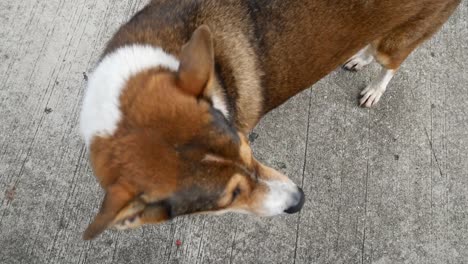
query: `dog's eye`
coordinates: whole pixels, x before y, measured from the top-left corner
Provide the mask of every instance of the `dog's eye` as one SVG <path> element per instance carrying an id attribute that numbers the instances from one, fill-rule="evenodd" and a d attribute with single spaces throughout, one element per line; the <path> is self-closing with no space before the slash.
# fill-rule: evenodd
<path id="1" fill-rule="evenodd" d="M 234 201 L 238 196 L 241 192 L 241 189 L 238 187 L 236 187 L 233 192 L 232 195 L 232 201 Z"/>

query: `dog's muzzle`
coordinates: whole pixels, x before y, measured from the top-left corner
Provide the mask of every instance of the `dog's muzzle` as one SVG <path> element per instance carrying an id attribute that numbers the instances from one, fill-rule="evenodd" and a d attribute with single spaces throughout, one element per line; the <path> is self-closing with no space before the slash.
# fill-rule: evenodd
<path id="1" fill-rule="evenodd" d="M 292 214 L 297 212 L 301 210 L 305 201 L 304 191 L 291 181 L 290 180 L 284 181 L 276 181 L 266 181 L 264 182 L 269 189 L 265 198 L 263 202 L 263 209 L 261 215 L 266 216 L 272 216 L 285 213 Z"/>

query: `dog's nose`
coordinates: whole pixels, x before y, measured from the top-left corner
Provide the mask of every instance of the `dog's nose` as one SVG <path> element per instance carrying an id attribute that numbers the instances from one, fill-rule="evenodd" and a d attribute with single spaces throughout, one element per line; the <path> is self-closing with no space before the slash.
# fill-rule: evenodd
<path id="1" fill-rule="evenodd" d="M 303 191 L 300 187 L 296 187 L 298 188 L 298 192 L 295 195 L 295 199 L 296 203 L 290 207 L 283 211 L 286 213 L 291 214 L 293 214 L 299 212 L 302 208 L 304 204 L 305 200 L 305 196 Z"/>

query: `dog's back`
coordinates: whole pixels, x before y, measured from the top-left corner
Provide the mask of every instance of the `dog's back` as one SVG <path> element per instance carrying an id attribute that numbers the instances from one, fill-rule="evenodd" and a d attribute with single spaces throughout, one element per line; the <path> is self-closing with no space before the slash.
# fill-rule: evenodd
<path id="1" fill-rule="evenodd" d="M 245 93 L 251 97 L 260 96 L 263 100 L 243 104 L 244 106 L 261 104 L 259 111 L 263 114 L 276 107 L 295 94 L 308 87 L 326 75 L 367 44 L 380 41 L 379 47 L 386 53 L 392 53 L 391 47 L 400 47 L 404 50 L 412 50 L 411 46 L 417 45 L 428 37 L 442 25 L 461 0 L 444 0 L 378 1 L 357 0 L 345 1 L 327 1 L 241 0 L 237 1 L 187 0 L 176 1 L 164 0 L 153 0 L 148 6 L 133 17 L 131 21 L 121 28 L 107 48 L 106 53 L 122 45 L 138 42 L 163 47 L 168 53 L 178 54 L 182 45 L 188 40 L 192 32 L 201 24 L 207 24 L 213 31 L 220 76 L 225 81 L 228 95 L 235 96 L 242 88 L 249 91 L 262 90 L 262 95 Z M 249 80 L 241 85 L 235 84 L 233 75 L 236 68 L 247 63 L 239 73 Z M 399 59 L 391 65 L 396 68 L 402 63 Z M 238 120 L 255 119 L 245 115 Z M 231 111 L 236 111 L 236 105 L 229 105 Z M 400 30 L 400 36 L 392 36 Z M 248 111 L 257 112 L 256 107 Z"/>

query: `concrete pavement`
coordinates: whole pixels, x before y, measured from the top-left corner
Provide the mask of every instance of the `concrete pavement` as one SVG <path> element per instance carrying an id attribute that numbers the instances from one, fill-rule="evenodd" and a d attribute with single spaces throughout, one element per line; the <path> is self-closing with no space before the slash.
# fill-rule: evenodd
<path id="1" fill-rule="evenodd" d="M 168 223 L 127 232 L 108 232 L 91 242 L 81 241 L 81 233 L 97 210 L 102 194 L 89 166 L 86 149 L 77 131 L 77 121 L 86 80 L 106 42 L 117 28 L 146 3 L 141 0 L 76 0 L 22 1 L 2 0 L 0 7 L 0 263 L 296 263 L 468 263 L 468 4 L 465 0 L 451 19 L 435 37 L 420 48 L 407 60 L 377 107 L 370 110 L 357 108 L 357 94 L 379 70 L 375 63 L 358 74 L 338 70 L 267 116 L 255 130 L 252 144 L 259 159 L 289 175 L 297 184 L 302 185 L 307 197 L 303 211 L 299 214 L 268 219 L 237 215 L 183 217 Z"/>

